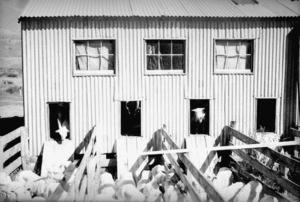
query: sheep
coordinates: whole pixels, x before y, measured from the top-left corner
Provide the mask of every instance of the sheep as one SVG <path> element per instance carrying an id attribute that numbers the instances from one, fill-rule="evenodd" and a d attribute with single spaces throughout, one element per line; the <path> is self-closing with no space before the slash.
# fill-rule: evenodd
<path id="1" fill-rule="evenodd" d="M 116 190 L 116 194 L 118 199 L 124 201 L 135 201 L 135 202 L 139 201 L 143 201 L 145 200 L 145 196 L 137 189 L 133 179 L 132 174 L 131 172 L 125 172 L 121 174 L 120 177 L 115 183 Z"/>

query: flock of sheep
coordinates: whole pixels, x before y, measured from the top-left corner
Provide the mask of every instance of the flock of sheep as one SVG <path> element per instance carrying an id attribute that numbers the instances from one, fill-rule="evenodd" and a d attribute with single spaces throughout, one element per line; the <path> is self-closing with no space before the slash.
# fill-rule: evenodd
<path id="1" fill-rule="evenodd" d="M 185 186 L 180 180 L 174 169 L 166 170 L 164 166 L 157 165 L 150 171 L 143 171 L 139 182 L 135 183 L 131 172 L 125 172 L 120 174 L 118 179 L 114 180 L 111 174 L 107 172 L 103 172 L 100 176 L 99 184 L 99 188 L 96 195 L 89 198 L 85 198 L 85 201 L 127 201 L 172 202 L 188 202 L 193 201 Z M 49 201 L 50 197 L 55 190 L 60 189 L 61 195 L 55 200 L 63 201 L 75 199 L 69 196 L 70 186 L 74 178 L 74 169 L 77 169 L 73 166 L 69 171 L 73 174 L 68 176 L 68 170 L 63 170 L 63 180 L 70 183 L 63 183 L 50 177 L 41 177 L 30 171 L 20 171 L 13 181 L 6 173 L 0 172 L 0 201 Z M 233 183 L 233 174 L 229 168 L 224 167 L 219 169 L 218 174 L 209 179 L 225 201 L 240 202 L 248 201 L 261 202 L 274 202 L 279 201 L 274 197 L 263 194 L 263 186 L 257 181 L 251 181 L 246 184 L 239 182 Z M 202 201 L 211 201 L 208 197 L 204 189 L 193 179 L 187 176 L 199 197 Z"/>

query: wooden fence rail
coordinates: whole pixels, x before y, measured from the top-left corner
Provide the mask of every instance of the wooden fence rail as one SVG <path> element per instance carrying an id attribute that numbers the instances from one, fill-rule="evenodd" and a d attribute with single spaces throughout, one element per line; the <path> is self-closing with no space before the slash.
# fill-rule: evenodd
<path id="1" fill-rule="evenodd" d="M 0 137 L 0 171 L 4 171 L 5 173 L 10 174 L 19 167 L 22 165 L 23 169 L 27 169 L 28 163 L 27 165 L 28 155 L 28 133 L 26 128 L 25 127 L 21 127 L 5 135 Z"/>
<path id="2" fill-rule="evenodd" d="M 233 150 L 233 152 L 254 168 L 262 174 L 272 180 L 273 180 L 286 190 L 294 195 L 300 199 L 300 186 L 297 184 L 291 181 L 284 176 L 280 176 L 274 171 L 261 163 L 250 155 L 245 152 L 241 150 Z M 300 162 L 294 159 L 284 155 L 271 149 L 271 148 L 266 147 L 264 148 L 252 148 L 270 158 L 274 161 L 288 168 L 295 172 L 300 173 Z M 243 134 L 225 125 L 222 132 L 222 136 L 223 134 L 227 140 L 229 145 L 232 137 L 236 138 L 241 141 L 247 144 L 254 144 L 258 143 L 258 142 Z"/>

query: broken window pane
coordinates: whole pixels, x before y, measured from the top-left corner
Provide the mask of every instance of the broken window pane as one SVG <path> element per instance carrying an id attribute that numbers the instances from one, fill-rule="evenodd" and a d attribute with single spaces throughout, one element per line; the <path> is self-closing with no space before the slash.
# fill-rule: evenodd
<path id="1" fill-rule="evenodd" d="M 193 134 L 209 134 L 209 100 L 190 100 L 190 133 Z"/>
<path id="2" fill-rule="evenodd" d="M 141 101 L 124 101 L 122 102 L 121 103 L 121 133 L 122 135 L 131 136 L 141 136 Z"/>

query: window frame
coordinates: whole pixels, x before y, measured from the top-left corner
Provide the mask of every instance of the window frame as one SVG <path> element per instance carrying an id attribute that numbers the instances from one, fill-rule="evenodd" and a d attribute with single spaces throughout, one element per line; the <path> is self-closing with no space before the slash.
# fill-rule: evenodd
<path id="1" fill-rule="evenodd" d="M 145 73 L 145 75 L 186 75 L 187 63 L 187 40 L 184 38 L 144 38 L 144 63 L 145 69 L 144 67 Z M 183 61 L 184 61 L 183 69 L 177 70 L 179 69 L 172 70 L 174 69 L 166 70 L 160 70 L 162 69 L 156 70 L 148 70 L 147 65 L 147 56 L 148 58 L 147 49 L 147 41 L 182 41 L 184 44 L 184 49 L 183 47 L 184 52 L 183 57 L 184 57 Z M 170 56 L 183 55 L 181 54 L 161 54 L 157 53 L 159 54 L 151 54 L 154 55 L 172 55 Z"/>
<path id="2" fill-rule="evenodd" d="M 253 132 L 256 133 L 257 133 L 257 129 L 258 111 L 258 100 L 266 100 L 271 99 L 275 100 L 275 128 L 274 132 L 269 132 L 272 133 L 276 133 L 276 134 L 281 130 L 281 126 L 279 125 L 280 119 L 279 115 L 280 111 L 280 105 L 282 101 L 281 98 L 275 97 L 262 97 L 259 96 L 255 97 L 255 105 L 254 110 L 255 108 L 254 125 Z"/>
<path id="3" fill-rule="evenodd" d="M 191 136 L 199 136 L 204 135 L 211 136 L 211 134 L 212 128 L 211 130 L 212 124 L 212 107 L 213 107 L 212 103 L 212 99 L 210 98 L 202 98 L 200 99 L 189 99 L 188 106 L 189 111 L 188 116 L 188 135 Z M 208 114 L 209 112 L 208 126 L 209 124 L 208 129 L 208 134 L 192 134 L 191 131 L 191 118 L 190 114 L 191 110 L 191 101 L 198 101 L 196 100 L 201 101 L 207 101 L 208 103 L 209 109 Z"/>
<path id="4" fill-rule="evenodd" d="M 117 52 L 117 40 L 114 38 L 72 38 L 73 47 L 72 58 L 73 56 L 72 62 L 73 60 L 73 76 L 115 76 L 117 71 L 117 56 L 116 58 Z M 114 41 L 114 70 L 77 70 L 76 67 L 76 41 L 88 41 L 86 42 L 93 41 Z M 89 55 L 88 53 L 87 56 Z"/>
<path id="5" fill-rule="evenodd" d="M 213 58 L 213 70 L 214 74 L 248 74 L 252 75 L 254 74 L 255 64 L 255 47 L 256 39 L 254 38 L 214 38 L 213 41 L 213 54 L 212 52 Z M 217 54 L 216 53 L 216 41 L 219 41 L 217 40 L 235 41 L 250 41 L 251 47 L 251 69 L 218 69 L 216 65 L 217 65 L 216 58 Z"/>

